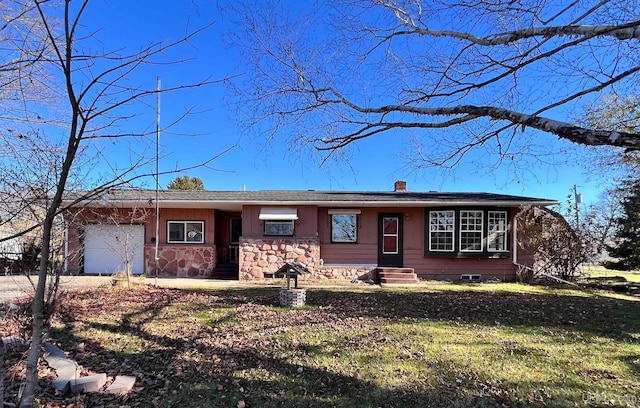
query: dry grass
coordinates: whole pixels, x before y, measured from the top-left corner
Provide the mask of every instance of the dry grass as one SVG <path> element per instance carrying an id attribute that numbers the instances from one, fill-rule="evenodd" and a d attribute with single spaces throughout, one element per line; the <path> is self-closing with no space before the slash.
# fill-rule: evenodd
<path id="1" fill-rule="evenodd" d="M 77 397 L 74 401 L 88 406 L 116 404 L 133 406 L 190 407 L 237 407 L 239 403 L 249 407 L 350 407 L 495 406 L 499 407 L 552 406 L 627 406 L 640 388 L 640 304 L 636 298 L 599 292 L 586 292 L 511 284 L 470 285 L 427 283 L 411 288 L 381 288 L 368 286 L 308 289 L 306 308 L 290 310 L 279 307 L 277 289 L 251 287 L 209 290 L 140 288 L 128 291 L 93 290 L 75 293 L 64 299 L 49 335 L 67 351 L 84 345 L 79 363 L 93 371 L 137 376 L 137 390 L 123 401 L 97 394 Z M 45 393 L 40 400 L 46 406 L 70 403 L 68 399 Z"/>

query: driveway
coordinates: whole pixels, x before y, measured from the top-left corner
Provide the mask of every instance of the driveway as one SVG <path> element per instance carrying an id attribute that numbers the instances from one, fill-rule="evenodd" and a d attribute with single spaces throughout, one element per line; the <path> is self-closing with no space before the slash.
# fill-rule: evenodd
<path id="1" fill-rule="evenodd" d="M 0 276 L 0 302 L 5 302 L 14 298 L 24 296 L 32 296 L 34 292 L 33 288 L 27 277 L 22 275 L 11 275 L 9 276 Z M 111 277 L 101 276 L 61 276 L 60 281 L 61 288 L 66 289 L 95 287 L 110 284 Z M 34 275 L 30 276 L 34 284 L 38 282 L 38 277 Z"/>
<path id="2" fill-rule="evenodd" d="M 26 276 L 18 275 L 12 275 L 8 276 L 0 276 L 0 303 L 6 302 L 18 297 L 27 295 L 32 296 L 34 291 Z M 158 286 L 163 287 L 186 288 L 226 287 L 242 285 L 237 281 L 233 281 L 209 279 L 197 278 L 159 278 L 157 281 Z M 60 276 L 61 289 L 72 289 L 98 287 L 104 285 L 111 285 L 112 281 L 110 276 Z M 156 283 L 154 278 L 139 278 L 135 277 L 136 282 L 142 280 L 145 284 L 152 285 Z M 38 280 L 36 275 L 30 277 L 35 284 Z"/>

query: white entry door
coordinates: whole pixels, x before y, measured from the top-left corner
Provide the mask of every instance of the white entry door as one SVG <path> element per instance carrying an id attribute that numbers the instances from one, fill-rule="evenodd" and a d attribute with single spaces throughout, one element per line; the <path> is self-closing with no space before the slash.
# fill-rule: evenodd
<path id="1" fill-rule="evenodd" d="M 125 261 L 129 260 L 133 274 L 142 274 L 144 258 L 144 225 L 87 225 L 85 229 L 84 242 L 84 274 L 110 274 L 125 271 Z"/>

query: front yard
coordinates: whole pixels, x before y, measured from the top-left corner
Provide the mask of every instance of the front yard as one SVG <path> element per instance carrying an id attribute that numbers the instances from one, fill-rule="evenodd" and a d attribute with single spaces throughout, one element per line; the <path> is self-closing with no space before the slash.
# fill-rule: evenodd
<path id="1" fill-rule="evenodd" d="M 121 397 L 93 394 L 70 397 L 55 396 L 43 381 L 42 405 L 63 406 L 76 402 L 81 406 L 240 407 L 357 407 L 578 406 L 640 406 L 640 304 L 636 297 L 511 284 L 458 285 L 433 283 L 407 288 L 353 287 L 308 289 L 306 308 L 291 310 L 278 307 L 278 289 L 253 287 L 217 290 L 139 288 L 131 290 L 100 289 L 66 294 L 47 335 L 88 371 L 137 376 L 137 386 L 129 396 Z M 17 378 L 4 380 L 9 389 L 14 389 Z"/>

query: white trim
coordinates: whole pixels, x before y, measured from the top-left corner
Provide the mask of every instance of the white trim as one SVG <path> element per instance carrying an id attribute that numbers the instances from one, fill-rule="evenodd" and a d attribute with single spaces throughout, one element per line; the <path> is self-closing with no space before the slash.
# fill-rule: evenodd
<path id="1" fill-rule="evenodd" d="M 513 235 L 512 239 L 513 239 L 512 251 L 513 263 L 517 265 L 518 263 L 518 256 L 517 249 L 518 245 L 517 238 L 517 217 L 518 216 L 514 217 L 513 226 Z"/>
<path id="2" fill-rule="evenodd" d="M 288 208 L 276 207 L 272 208 L 268 207 L 261 208 L 258 220 L 281 221 L 287 221 L 298 220 L 297 208 Z"/>
<path id="3" fill-rule="evenodd" d="M 342 214 L 347 215 L 357 215 L 361 214 L 361 210 L 359 209 L 329 209 L 328 212 L 329 215 L 333 215 L 337 214 L 342 215 Z"/>

